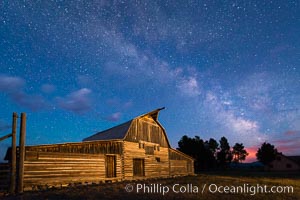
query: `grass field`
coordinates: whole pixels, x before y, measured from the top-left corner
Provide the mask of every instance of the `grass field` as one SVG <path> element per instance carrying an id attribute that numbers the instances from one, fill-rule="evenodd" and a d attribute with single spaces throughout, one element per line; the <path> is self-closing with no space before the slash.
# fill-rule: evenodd
<path id="1" fill-rule="evenodd" d="M 109 199 L 157 199 L 161 200 L 166 199 L 221 199 L 228 199 L 232 200 L 239 199 L 258 199 L 271 200 L 294 199 L 300 199 L 300 174 L 298 173 L 289 174 L 254 172 L 214 172 L 212 173 L 204 173 L 194 176 L 172 178 L 142 181 L 129 181 L 96 185 L 90 185 L 86 186 L 82 185 L 59 189 L 51 189 L 40 191 L 29 191 L 17 196 L 4 196 L 0 197 L 4 199 L 21 199 L 25 200 L 34 199 Z M 268 192 L 274 185 L 273 191 L 276 191 L 276 186 L 279 193 L 266 193 L 262 190 L 260 194 L 256 189 L 257 185 L 264 187 L 266 184 Z M 283 186 L 292 186 L 293 190 L 288 193 L 287 188 L 283 188 Z M 242 193 L 241 188 L 247 192 Z M 228 186 L 228 191 L 223 187 Z M 216 191 L 218 185 L 218 187 L 220 192 Z M 132 191 L 127 193 L 126 189 Z M 173 192 L 173 187 L 175 184 L 174 190 Z"/>

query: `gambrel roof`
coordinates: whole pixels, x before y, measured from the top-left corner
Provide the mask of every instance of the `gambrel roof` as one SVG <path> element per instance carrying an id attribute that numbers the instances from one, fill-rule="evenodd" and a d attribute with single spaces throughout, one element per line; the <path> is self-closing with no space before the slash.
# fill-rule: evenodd
<path id="1" fill-rule="evenodd" d="M 161 108 L 160 108 L 147 113 L 139 116 L 122 124 L 116 126 L 111 128 L 97 133 L 93 135 L 83 139 L 83 141 L 87 141 L 106 140 L 115 140 L 119 139 L 121 140 L 125 138 L 127 133 L 130 128 L 131 124 L 132 124 L 133 120 L 142 117 L 147 116 L 147 115 L 152 117 L 163 130 L 165 130 L 157 120 L 159 111 L 163 110 L 164 108 L 165 107 Z"/>
<path id="2" fill-rule="evenodd" d="M 119 139 L 123 139 L 128 131 L 130 127 L 131 123 L 134 120 L 130 120 L 130 121 L 124 123 L 106 130 L 99 132 L 91 136 L 84 139 L 82 140 L 85 141 L 104 140 L 110 140 Z"/>

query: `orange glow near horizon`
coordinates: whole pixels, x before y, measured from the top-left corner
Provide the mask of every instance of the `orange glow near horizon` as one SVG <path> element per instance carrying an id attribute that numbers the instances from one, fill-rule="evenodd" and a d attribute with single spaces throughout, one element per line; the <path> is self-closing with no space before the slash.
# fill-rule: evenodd
<path id="1" fill-rule="evenodd" d="M 249 163 L 257 161 L 256 156 L 256 154 L 258 147 L 252 146 L 254 147 L 245 148 L 246 150 L 249 154 L 246 158 L 247 159 L 243 162 L 248 163 Z"/>

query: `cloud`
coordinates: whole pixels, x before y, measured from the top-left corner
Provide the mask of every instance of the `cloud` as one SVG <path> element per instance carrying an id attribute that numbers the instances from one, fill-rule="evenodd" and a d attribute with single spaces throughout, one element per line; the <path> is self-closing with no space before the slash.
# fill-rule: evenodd
<path id="1" fill-rule="evenodd" d="M 36 111 L 49 108 L 50 105 L 49 104 L 41 95 L 31 95 L 27 94 L 22 91 L 11 94 L 11 99 L 21 106 L 28 108 L 33 111 Z"/>
<path id="2" fill-rule="evenodd" d="M 112 122 L 116 122 L 120 120 L 122 116 L 122 113 L 127 111 L 125 110 L 127 110 L 132 107 L 133 103 L 134 102 L 130 101 L 122 102 L 120 99 L 116 98 L 111 98 L 113 99 L 108 99 L 106 102 L 107 106 L 111 107 L 110 110 L 113 109 L 117 108 L 119 109 L 118 112 L 114 112 L 114 113 L 107 116 L 101 117 L 101 119 Z M 100 114 L 98 115 L 102 115 L 102 116 L 104 115 Z"/>
<path id="3" fill-rule="evenodd" d="M 18 77 L 14 77 L 6 75 L 0 75 L 0 91 L 1 91 L 7 94 L 13 101 L 19 105 L 27 108 L 33 111 L 41 110 L 42 109 L 46 109 L 49 107 L 49 103 L 40 95 L 30 94 L 25 93 L 24 90 L 25 84 L 25 80 L 22 78 Z"/>
<path id="4" fill-rule="evenodd" d="M 128 101 L 124 103 L 123 106 L 124 109 L 128 109 L 128 108 L 132 107 L 133 103 L 132 101 Z"/>
<path id="5" fill-rule="evenodd" d="M 295 154 L 299 155 L 300 153 L 300 146 L 299 148 L 300 141 L 300 137 L 296 138 L 290 139 L 284 139 L 272 141 L 272 142 L 278 150 L 284 154 L 289 155 L 295 155 Z"/>
<path id="6" fill-rule="evenodd" d="M 274 144 L 276 148 L 284 154 L 289 155 L 299 155 L 300 153 L 300 145 L 299 147 L 300 141 L 300 131 L 298 130 L 290 130 L 277 135 L 277 137 L 272 139 L 272 140 L 269 142 Z"/>
<path id="7" fill-rule="evenodd" d="M 57 100 L 58 106 L 62 108 L 63 109 L 77 113 L 82 114 L 80 113 L 84 113 L 88 111 L 92 108 L 91 102 L 90 95 L 92 91 L 90 89 L 86 88 L 82 88 L 82 89 L 75 91 L 69 94 L 65 97 L 58 97 Z"/>
<path id="8" fill-rule="evenodd" d="M 0 75 L 0 91 L 11 94 L 12 93 L 22 90 L 25 85 L 25 80 L 19 77 L 15 77 L 4 75 Z"/>
<path id="9" fill-rule="evenodd" d="M 106 117 L 106 120 L 114 122 L 119 121 L 122 115 L 122 113 L 121 112 L 117 112 L 110 115 L 111 116 Z"/>
<path id="10" fill-rule="evenodd" d="M 198 83 L 195 77 L 186 77 L 188 78 L 184 78 L 180 81 L 179 82 L 177 86 L 179 90 L 180 90 L 182 94 L 190 97 L 194 97 L 200 95 L 200 90 L 198 84 Z"/>
<path id="11" fill-rule="evenodd" d="M 300 131 L 298 130 L 289 130 L 285 132 L 282 134 L 289 136 L 298 134 L 299 135 L 300 135 Z"/>
<path id="12" fill-rule="evenodd" d="M 41 91 L 45 93 L 48 93 L 49 94 L 55 91 L 56 89 L 56 87 L 54 85 L 50 84 L 43 84 L 41 87 Z"/>

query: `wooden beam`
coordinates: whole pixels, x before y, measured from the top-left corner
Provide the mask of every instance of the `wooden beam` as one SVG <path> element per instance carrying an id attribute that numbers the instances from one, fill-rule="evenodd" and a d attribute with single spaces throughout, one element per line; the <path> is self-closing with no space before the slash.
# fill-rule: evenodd
<path id="1" fill-rule="evenodd" d="M 17 121 L 17 117 L 18 117 L 17 113 L 14 112 L 13 114 L 12 131 L 12 147 L 11 162 L 11 166 L 10 171 L 11 169 L 10 182 L 10 187 L 9 192 L 12 194 L 14 194 L 16 190 L 16 137 Z"/>
<path id="2" fill-rule="evenodd" d="M 25 145 L 26 127 L 26 115 L 25 113 L 21 113 L 21 120 L 20 133 L 19 150 L 19 164 L 18 181 L 18 193 L 23 193 L 24 171 L 24 167 L 25 149 Z"/>
<path id="3" fill-rule="evenodd" d="M 0 138 L 0 142 L 1 141 L 8 138 L 12 136 L 12 133 L 8 134 Z"/>

